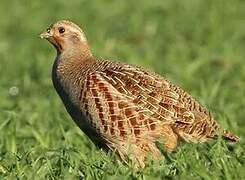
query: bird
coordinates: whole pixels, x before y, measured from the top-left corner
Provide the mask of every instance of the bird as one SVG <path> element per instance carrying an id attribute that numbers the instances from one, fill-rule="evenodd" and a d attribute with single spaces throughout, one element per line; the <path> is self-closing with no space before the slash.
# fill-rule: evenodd
<path id="1" fill-rule="evenodd" d="M 70 116 L 91 141 L 98 146 L 116 153 L 121 161 L 127 164 L 131 162 L 134 167 L 139 168 L 145 168 L 149 156 L 156 160 L 163 157 L 162 153 L 156 143 L 159 142 L 167 152 L 173 152 L 182 140 L 188 143 L 202 143 L 218 137 L 222 137 L 232 142 L 237 142 L 239 137 L 222 128 L 214 118 L 211 113 L 194 98 L 183 89 L 169 81 L 168 79 L 150 70 L 145 69 L 135 65 L 98 58 L 93 55 L 90 49 L 89 44 L 84 32 L 79 26 L 72 22 L 67 20 L 59 20 L 48 27 L 44 32 L 40 34 L 40 37 L 49 41 L 55 47 L 57 54 L 52 69 L 52 81 L 55 89 Z"/>

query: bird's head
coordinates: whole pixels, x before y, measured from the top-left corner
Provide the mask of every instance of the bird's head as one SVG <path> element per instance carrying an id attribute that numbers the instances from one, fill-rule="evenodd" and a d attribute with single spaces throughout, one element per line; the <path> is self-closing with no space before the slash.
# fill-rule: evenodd
<path id="1" fill-rule="evenodd" d="M 40 34 L 41 39 L 46 39 L 52 44 L 53 44 L 56 49 L 58 53 L 63 53 L 61 52 L 67 51 L 84 48 L 88 48 L 87 40 L 84 33 L 83 32 L 80 28 L 80 27 L 70 21 L 62 20 L 53 24 L 47 28 L 44 32 Z"/>

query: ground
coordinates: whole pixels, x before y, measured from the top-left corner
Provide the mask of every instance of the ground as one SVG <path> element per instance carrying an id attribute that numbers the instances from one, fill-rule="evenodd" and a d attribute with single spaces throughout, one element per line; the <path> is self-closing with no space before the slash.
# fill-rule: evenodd
<path id="1" fill-rule="evenodd" d="M 0 8 L 0 114 L 0 179 L 168 179 L 245 179 L 244 163 L 245 163 L 244 149 L 245 69 L 245 1 L 239 0 L 204 0 L 184 0 L 180 1 L 174 0 L 157 1 L 141 0 L 107 0 L 88 0 L 56 1 L 2 0 Z M 241 137 L 241 141 L 236 144 L 229 144 L 223 140 L 211 141 L 205 144 L 188 144 L 184 143 L 174 152 L 168 155 L 163 151 L 166 160 L 159 162 L 150 162 L 146 169 L 138 172 L 120 163 L 112 152 L 106 153 L 95 147 L 70 119 L 54 90 L 51 80 L 51 68 L 56 52 L 48 43 L 38 38 L 38 34 L 49 25 L 59 19 L 70 19 L 82 26 L 88 38 L 93 52 L 97 56 L 139 65 L 157 72 L 184 88 L 203 104 L 210 109 L 220 124 Z"/>

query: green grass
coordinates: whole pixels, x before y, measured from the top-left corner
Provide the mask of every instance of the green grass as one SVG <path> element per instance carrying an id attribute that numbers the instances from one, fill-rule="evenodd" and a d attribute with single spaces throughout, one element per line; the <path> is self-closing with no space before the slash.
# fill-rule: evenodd
<path id="1" fill-rule="evenodd" d="M 56 1 L 2 0 L 0 8 L 0 142 L 0 179 L 150 179 L 245 179 L 244 132 L 245 91 L 245 1 L 239 0 L 183 0 L 179 1 L 175 0 L 143 0 L 139 1 L 127 0 L 90 0 Z M 228 144 L 222 140 L 214 141 L 203 144 L 183 144 L 174 153 L 167 155 L 164 161 L 151 163 L 142 171 L 136 172 L 118 162 L 113 153 L 106 153 L 101 151 L 94 146 L 70 119 L 52 86 L 50 74 L 52 65 L 55 55 L 55 51 L 48 43 L 38 39 L 38 34 L 50 24 L 59 19 L 70 19 L 81 25 L 86 33 L 95 56 L 111 59 L 115 59 L 149 68 L 165 76 L 188 91 L 210 109 L 223 127 L 228 129 L 241 137 L 241 141 L 233 145 Z M 16 87 L 20 90 L 16 96 L 11 95 L 12 87 Z"/>

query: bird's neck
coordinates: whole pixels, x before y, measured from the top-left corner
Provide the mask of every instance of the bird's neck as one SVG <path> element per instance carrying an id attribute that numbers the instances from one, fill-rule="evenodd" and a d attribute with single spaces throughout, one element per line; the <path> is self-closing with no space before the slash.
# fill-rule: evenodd
<path id="1" fill-rule="evenodd" d="M 92 54 L 87 43 L 77 43 L 75 44 L 67 45 L 67 47 L 65 47 L 63 51 L 61 51 L 57 50 L 57 56 L 56 60 L 57 66 L 57 70 L 65 71 L 66 70 L 73 70 L 72 72 L 76 70 L 78 68 L 76 67 L 82 68 L 87 64 L 92 63 L 93 59 L 94 59 Z"/>
<path id="2" fill-rule="evenodd" d="M 58 54 L 54 63 L 52 72 L 52 76 L 53 84 L 54 86 L 61 98 L 66 95 L 68 99 L 68 93 L 71 99 L 77 99 L 78 96 L 79 98 L 79 92 L 80 94 L 84 86 L 86 76 L 90 71 L 91 67 L 96 63 L 95 57 L 94 59 L 93 56 L 88 56 L 88 54 L 84 55 L 84 52 L 80 52 L 79 54 Z M 78 102 L 72 102 L 76 104 Z"/>
<path id="3" fill-rule="evenodd" d="M 67 59 L 78 60 L 76 61 L 86 60 L 92 57 L 92 54 L 87 43 L 78 43 L 76 44 L 68 45 L 62 50 L 57 49 L 57 55 L 63 58 L 60 59 L 66 61 Z"/>
<path id="4" fill-rule="evenodd" d="M 69 89 L 73 87 L 71 86 L 76 86 L 76 83 L 83 83 L 87 73 L 91 70 L 91 68 L 96 62 L 95 58 L 92 55 L 89 49 L 87 48 L 78 48 L 72 48 L 74 49 L 69 49 L 69 51 L 63 51 L 62 53 L 58 53 L 55 61 L 53 67 L 53 78 L 54 78 L 64 87 L 62 88 Z M 81 86 L 82 84 L 78 85 Z"/>
<path id="5" fill-rule="evenodd" d="M 79 73 L 85 72 L 88 68 L 89 70 L 89 66 L 94 63 L 95 60 L 92 55 L 90 51 L 86 49 L 87 50 L 82 50 L 78 51 L 75 49 L 71 50 L 66 52 L 67 51 L 65 51 L 60 54 L 57 54 L 56 62 L 57 64 L 57 69 L 58 73 L 65 73 L 67 77 L 69 73 L 70 74 L 75 73 L 77 72 L 81 72 Z"/>

